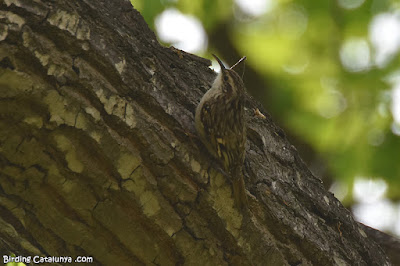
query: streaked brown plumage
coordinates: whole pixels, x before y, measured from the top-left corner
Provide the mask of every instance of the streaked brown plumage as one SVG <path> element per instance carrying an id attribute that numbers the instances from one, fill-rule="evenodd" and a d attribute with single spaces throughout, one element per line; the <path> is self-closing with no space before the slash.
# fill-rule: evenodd
<path id="1" fill-rule="evenodd" d="M 216 78 L 211 88 L 205 93 L 196 110 L 195 119 L 195 123 L 196 129 L 201 140 L 211 154 L 218 159 L 227 175 L 231 178 L 234 198 L 236 206 L 240 209 L 247 205 L 247 199 L 243 177 L 242 169 L 245 155 L 246 133 L 246 129 L 244 115 L 244 96 L 245 90 L 243 82 L 241 78 L 232 68 L 245 59 L 245 56 L 239 62 L 229 69 L 225 67 L 219 58 L 214 55 L 221 67 L 221 71 Z"/>

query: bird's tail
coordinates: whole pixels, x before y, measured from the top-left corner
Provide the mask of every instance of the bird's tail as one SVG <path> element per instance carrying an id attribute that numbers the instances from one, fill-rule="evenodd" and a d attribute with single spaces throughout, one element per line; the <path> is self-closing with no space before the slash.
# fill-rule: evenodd
<path id="1" fill-rule="evenodd" d="M 233 195 L 236 207 L 240 210 L 243 208 L 247 208 L 248 207 L 248 203 L 245 186 L 243 176 L 244 175 L 240 174 L 239 177 L 234 179 L 232 184 L 233 188 Z"/>

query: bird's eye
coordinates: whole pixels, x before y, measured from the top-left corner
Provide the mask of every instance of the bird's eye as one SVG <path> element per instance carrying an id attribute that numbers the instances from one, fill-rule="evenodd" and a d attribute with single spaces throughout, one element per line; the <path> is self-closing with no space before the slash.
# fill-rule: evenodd
<path id="1" fill-rule="evenodd" d="M 228 77 L 226 76 L 222 77 L 224 78 L 224 81 L 228 81 Z"/>

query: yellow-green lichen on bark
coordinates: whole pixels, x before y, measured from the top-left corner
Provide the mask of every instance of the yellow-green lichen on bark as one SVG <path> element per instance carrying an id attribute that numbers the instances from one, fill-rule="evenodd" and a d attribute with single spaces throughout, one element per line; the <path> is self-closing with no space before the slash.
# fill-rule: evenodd
<path id="1" fill-rule="evenodd" d="M 1 41 L 5 40 L 8 35 L 8 26 L 6 24 L 0 23 L 0 41 Z"/>
<path id="2" fill-rule="evenodd" d="M 25 25 L 25 19 L 11 12 L 7 11 L 0 11 L 0 19 L 6 20 L 7 24 L 15 25 L 17 26 L 16 30 L 21 30 L 22 26 Z"/>
<path id="3" fill-rule="evenodd" d="M 158 201 L 157 196 L 152 190 L 153 185 L 149 183 L 147 178 L 143 175 L 142 171 L 142 167 L 139 167 L 139 161 L 137 161 L 136 164 L 137 169 L 132 174 L 132 170 L 136 168 L 134 168 L 135 163 L 130 165 L 129 169 L 133 169 L 131 170 L 127 170 L 126 173 L 130 179 L 123 183 L 123 187 L 129 191 L 133 192 L 138 199 L 140 204 L 143 209 L 144 214 L 147 216 L 151 216 L 156 214 L 160 209 L 160 205 Z M 134 159 L 129 156 L 125 157 L 121 157 L 124 159 L 122 161 L 129 159 L 134 162 Z"/>
<path id="4" fill-rule="evenodd" d="M 55 26 L 62 30 L 66 30 L 72 34 L 73 35 L 75 35 L 77 31 L 80 19 L 79 15 L 75 14 L 67 13 L 66 11 L 62 10 L 56 10 L 55 12 L 50 15 L 47 19 L 47 20 L 50 24 Z"/>
<path id="5" fill-rule="evenodd" d="M 232 194 L 232 189 L 231 184 L 226 182 L 226 177 L 221 174 L 217 172 L 212 172 L 210 179 L 210 188 L 209 193 L 212 199 L 213 206 L 217 211 L 219 216 L 224 220 L 226 224 L 226 228 L 235 238 L 239 238 L 240 229 L 242 225 L 243 216 L 237 209 L 234 205 L 234 200 Z"/>
<path id="6" fill-rule="evenodd" d="M 28 116 L 30 117 L 26 117 L 23 121 L 28 124 L 40 129 L 41 128 L 43 127 L 43 118 L 39 116 Z"/>
<path id="7" fill-rule="evenodd" d="M 144 192 L 147 185 L 147 181 L 142 171 L 142 167 L 138 167 L 131 175 L 129 179 L 124 182 L 123 183 L 123 187 L 129 191 L 132 192 L 138 197 Z"/>
<path id="8" fill-rule="evenodd" d="M 200 173 L 201 167 L 200 163 L 197 161 L 193 159 L 190 162 L 191 167 L 194 172 L 196 173 Z"/>
<path id="9" fill-rule="evenodd" d="M 157 196 L 152 192 L 148 190 L 146 191 L 145 191 L 140 195 L 139 200 L 143 210 L 143 213 L 147 216 L 152 216 L 156 214 L 160 209 L 160 204 L 159 204 Z"/>
<path id="10" fill-rule="evenodd" d="M 100 112 L 95 108 L 91 106 L 88 106 L 84 107 L 85 112 L 93 117 L 93 118 L 97 123 L 100 120 L 101 116 L 100 117 Z"/>
<path id="11" fill-rule="evenodd" d="M 139 166 L 140 166 L 141 161 L 140 157 L 132 155 L 133 154 L 127 153 L 121 153 L 119 158 L 117 162 L 117 169 L 123 179 L 128 179 L 134 170 Z"/>
<path id="12" fill-rule="evenodd" d="M 137 123 L 133 108 L 132 107 L 130 102 L 121 97 L 117 95 L 113 95 L 109 96 L 109 92 L 106 92 L 102 89 L 97 89 L 96 94 L 99 100 L 103 103 L 105 111 L 110 115 L 114 115 L 118 117 L 123 121 L 131 128 L 135 128 Z"/>
<path id="13" fill-rule="evenodd" d="M 115 67 L 119 73 L 119 75 L 120 73 L 121 75 L 124 70 L 126 65 L 126 61 L 124 57 L 121 61 L 115 64 Z"/>
<path id="14" fill-rule="evenodd" d="M 32 78 L 26 74 L 14 70 L 6 69 L 0 69 L 0 87 L 2 88 L 1 97 L 14 97 L 24 93 L 32 92 L 37 86 Z"/>
<path id="15" fill-rule="evenodd" d="M 50 121 L 58 124 L 56 125 L 66 124 L 70 126 L 75 126 L 76 117 L 78 110 L 69 104 L 69 102 L 55 90 L 49 90 L 46 95 L 44 99 L 44 103 L 48 104 L 48 108 L 50 113 Z"/>
<path id="16" fill-rule="evenodd" d="M 102 133 L 97 131 L 91 131 L 89 134 L 91 138 L 95 140 L 98 143 L 100 143 L 102 138 Z"/>
<path id="17" fill-rule="evenodd" d="M 38 60 L 47 71 L 47 75 L 54 76 L 61 84 L 65 83 L 67 79 L 72 80 L 77 80 L 77 75 L 72 68 L 73 64 L 73 60 L 71 56 L 68 52 L 58 50 L 56 46 L 53 41 L 49 39 L 44 35 L 39 34 L 36 32 L 32 32 L 31 28 L 24 28 L 22 36 L 23 38 L 23 44 Z"/>
<path id="18" fill-rule="evenodd" d="M 107 99 L 103 102 L 104 106 L 105 109 L 108 114 L 118 116 L 121 120 L 125 121 L 127 119 L 129 120 L 129 124 L 128 124 L 131 128 L 135 128 L 136 122 L 134 118 L 133 110 L 132 108 L 126 100 L 116 95 L 113 95 Z"/>
<path id="19" fill-rule="evenodd" d="M 58 148 L 65 153 L 65 159 L 68 165 L 68 168 L 74 172 L 78 173 L 82 172 L 84 168 L 84 164 L 81 162 L 76 153 L 75 147 L 74 146 L 68 138 L 63 135 L 58 134 L 54 136 L 54 141 L 55 139 Z"/>

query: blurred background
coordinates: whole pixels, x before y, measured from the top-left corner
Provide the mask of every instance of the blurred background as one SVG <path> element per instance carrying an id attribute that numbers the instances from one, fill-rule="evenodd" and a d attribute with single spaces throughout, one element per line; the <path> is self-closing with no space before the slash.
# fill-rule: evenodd
<path id="1" fill-rule="evenodd" d="M 400 39 L 400 0 L 329 0 L 323 1 L 301 0 L 133 0 L 132 5 L 139 11 L 157 35 L 161 43 L 207 58 L 212 58 L 211 53 L 215 53 L 230 66 L 243 56 L 247 56 L 244 80 L 248 91 L 263 104 L 275 121 L 286 133 L 314 174 L 323 180 L 326 187 L 352 211 L 357 220 L 377 229 L 400 236 Z M 218 71 L 217 63 L 213 61 L 213 67 Z"/>

